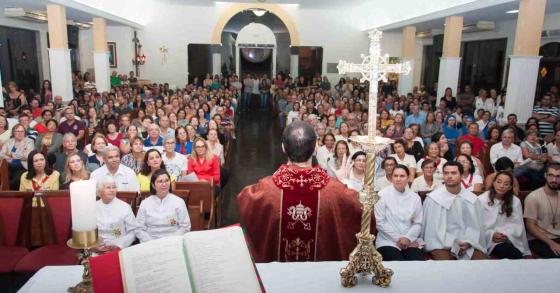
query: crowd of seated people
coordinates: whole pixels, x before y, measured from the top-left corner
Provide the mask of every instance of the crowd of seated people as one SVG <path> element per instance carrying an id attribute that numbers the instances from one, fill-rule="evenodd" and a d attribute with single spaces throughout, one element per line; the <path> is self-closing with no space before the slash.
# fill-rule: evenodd
<path id="1" fill-rule="evenodd" d="M 438 101 L 433 90 L 422 86 L 405 95 L 399 95 L 391 83 L 379 85 L 378 113 L 368 113 L 368 86 L 355 79 L 342 78 L 333 86 L 326 77 L 305 78 L 242 76 L 196 78 L 181 89 L 170 89 L 168 84 L 140 84 L 132 71 L 128 76 L 112 74 L 110 92 L 98 92 L 90 74 L 75 74 L 73 80 L 75 95 L 68 103 L 60 96 L 53 97 L 49 81 L 45 81 L 39 94 L 29 95 L 18 89 L 14 82 L 8 83 L 4 93 L 6 107 L 0 110 L 0 157 L 8 162 L 11 190 L 32 191 L 67 189 L 71 182 L 93 178 L 99 183 L 100 204 L 110 205 L 116 191 L 146 192 L 151 196 L 142 202 L 136 220 L 121 224 L 123 236 L 134 229 L 136 238 L 144 241 L 190 230 L 188 215 L 169 191 L 170 183 L 184 179 L 212 182 L 218 192 L 227 181 L 227 172 L 224 168 L 224 145 L 227 139 L 235 139 L 236 116 L 254 106 L 276 112 L 281 128 L 297 120 L 310 122 L 318 134 L 316 160 L 331 175 L 357 191 L 363 190 L 366 154 L 351 137 L 368 133 L 368 115 L 376 114 L 378 120 L 378 134 L 394 140 L 392 146 L 376 157 L 375 188 L 382 197 L 376 210 L 377 230 L 381 235 L 378 245 L 394 247 L 381 250 L 387 259 L 419 259 L 416 248 L 429 251 L 434 259 L 500 257 L 517 258 L 527 255 L 529 250 L 541 257 L 557 257 L 560 253 L 560 201 L 557 192 L 560 175 L 560 167 L 553 163 L 560 162 L 560 128 L 558 108 L 558 89 L 554 87 L 537 101 L 531 117 L 522 128 L 518 123 L 516 115 L 503 112 L 507 92 L 490 89 L 488 95 L 483 88 L 476 97 L 469 86 L 455 96 L 450 88 Z M 457 237 L 451 241 L 440 235 L 443 217 L 457 230 L 446 232 Z M 457 226 L 455 215 L 472 214 L 472 221 Z M 479 235 L 460 238 L 461 229 L 478 231 Z M 515 201 L 522 191 L 532 191 L 524 201 Z M 174 211 L 173 221 L 163 217 L 167 209 Z M 423 206 L 417 194 L 429 192 Z M 164 222 L 174 227 L 161 228 Z M 149 213 L 160 213 L 155 218 Z"/>
<path id="2" fill-rule="evenodd" d="M 503 112 L 507 92 L 494 89 L 481 89 L 476 96 L 468 85 L 456 97 L 449 87 L 439 102 L 431 88 L 417 87 L 406 95 L 399 95 L 391 83 L 379 85 L 377 124 L 377 134 L 394 140 L 391 146 L 376 157 L 374 188 L 382 196 L 376 208 L 378 247 L 386 259 L 420 259 L 415 248 L 424 248 L 435 259 L 519 258 L 532 254 L 541 257 L 560 257 L 560 211 L 556 208 L 560 203 L 556 173 L 560 171 L 559 159 L 560 121 L 558 87 L 553 87 L 536 102 L 531 116 L 523 127 L 517 123 L 517 115 Z M 352 142 L 352 136 L 368 134 L 368 84 L 362 84 L 356 79 L 343 78 L 333 87 L 321 87 L 311 82 L 306 87 L 290 89 L 276 89 L 273 95 L 281 125 L 285 126 L 297 120 L 305 121 L 314 126 L 318 135 L 316 161 L 332 177 L 338 179 L 349 187 L 361 192 L 364 188 L 364 163 L 366 155 L 358 144 Z M 472 228 L 465 223 L 456 231 L 447 231 L 458 236 L 452 241 L 439 234 L 442 230 L 441 223 L 447 214 L 447 221 L 453 221 L 451 211 L 458 215 L 471 214 L 473 218 Z M 459 234 L 470 228 L 481 233 L 477 237 L 460 239 Z M 449 193 L 462 198 L 465 202 L 449 204 Z M 418 207 L 419 192 L 428 204 Z M 434 219 L 438 212 L 442 218 Z"/>

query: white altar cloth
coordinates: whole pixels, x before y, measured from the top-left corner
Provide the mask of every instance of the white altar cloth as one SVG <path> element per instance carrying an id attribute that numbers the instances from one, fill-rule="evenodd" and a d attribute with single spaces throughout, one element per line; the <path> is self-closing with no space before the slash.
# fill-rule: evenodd
<path id="1" fill-rule="evenodd" d="M 440 292 L 463 293 L 484 292 L 533 293 L 560 292 L 560 260 L 497 260 L 475 261 L 437 261 L 415 262 L 385 262 L 385 266 L 395 271 L 392 282 L 390 287 L 384 289 L 372 286 L 369 280 L 364 278 L 359 278 L 358 285 L 353 289 L 343 288 L 340 284 L 339 270 L 348 262 L 283 263 L 272 263 L 256 264 L 267 292 L 306 292 L 344 292 L 348 293 L 377 291 L 382 293 L 399 292 L 429 293 Z M 68 287 L 74 285 L 80 281 L 83 267 L 77 266 L 50 266 L 42 269 L 33 276 L 19 291 L 24 293 L 35 292 L 47 293 L 52 292 L 60 293 L 65 292 Z"/>

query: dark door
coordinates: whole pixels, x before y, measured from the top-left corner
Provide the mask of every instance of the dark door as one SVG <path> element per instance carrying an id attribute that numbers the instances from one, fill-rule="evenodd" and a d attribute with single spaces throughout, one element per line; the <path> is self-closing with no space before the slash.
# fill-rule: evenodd
<path id="1" fill-rule="evenodd" d="M 501 89 L 507 39 L 497 39 L 493 40 L 489 40 L 465 42 L 462 43 L 462 63 L 460 73 L 460 86 L 470 85 L 476 92 L 481 88 L 488 89 Z"/>

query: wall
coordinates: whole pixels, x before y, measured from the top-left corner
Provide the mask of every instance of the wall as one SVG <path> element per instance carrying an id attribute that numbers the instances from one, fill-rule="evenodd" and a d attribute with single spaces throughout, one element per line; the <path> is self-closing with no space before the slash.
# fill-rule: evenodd
<path id="1" fill-rule="evenodd" d="M 37 50 L 37 57 L 39 61 L 39 65 L 40 81 L 46 79 L 50 79 L 50 71 L 48 55 L 47 38 L 47 23 L 39 23 L 31 22 L 10 18 L 5 17 L 3 13 L 0 13 L 0 25 L 8 27 L 20 28 L 25 29 L 36 31 L 38 34 L 38 41 L 39 47 Z"/>
<path id="2" fill-rule="evenodd" d="M 116 70 L 120 74 L 127 74 L 134 69 L 132 62 L 134 55 L 134 45 L 132 41 L 135 32 L 130 27 L 120 26 L 107 26 L 107 42 L 115 42 L 117 47 L 116 49 L 117 55 L 117 68 L 110 68 L 110 71 Z M 93 72 L 94 68 L 93 61 L 93 40 L 92 29 L 80 30 L 79 40 L 80 50 L 80 69 L 83 73 L 87 71 Z M 143 44 L 142 39 L 140 39 L 141 43 Z"/>

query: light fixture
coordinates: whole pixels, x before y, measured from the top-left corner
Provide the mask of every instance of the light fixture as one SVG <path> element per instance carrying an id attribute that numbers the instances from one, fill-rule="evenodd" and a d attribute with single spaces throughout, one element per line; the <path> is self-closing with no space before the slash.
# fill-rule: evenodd
<path id="1" fill-rule="evenodd" d="M 253 8 L 255 9 L 251 9 L 251 10 L 255 16 L 260 17 L 261 17 L 265 14 L 266 14 L 267 11 L 263 9 L 259 9 Z"/>
<path id="2" fill-rule="evenodd" d="M 519 12 L 519 10 L 515 9 L 516 10 L 511 10 L 505 12 L 508 14 L 515 14 Z"/>

